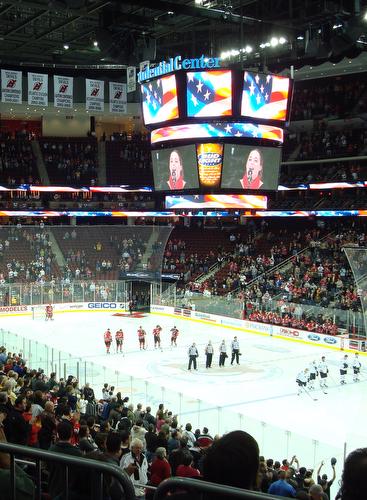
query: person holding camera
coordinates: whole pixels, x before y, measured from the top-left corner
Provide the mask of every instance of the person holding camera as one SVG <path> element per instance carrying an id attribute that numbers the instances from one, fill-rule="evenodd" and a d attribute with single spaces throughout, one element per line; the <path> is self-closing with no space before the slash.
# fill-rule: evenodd
<path id="1" fill-rule="evenodd" d="M 321 477 L 320 474 L 321 470 L 324 465 L 324 461 L 322 461 L 317 471 L 317 482 L 322 488 L 324 493 L 330 498 L 330 490 L 331 486 L 335 480 L 336 476 L 335 466 L 336 462 L 336 458 L 332 458 L 331 461 L 331 466 L 333 471 L 333 475 L 331 479 L 332 480 L 328 480 L 328 476 L 324 473 Z"/>
<path id="2" fill-rule="evenodd" d="M 142 485 L 146 485 L 148 481 L 147 471 L 148 473 L 148 463 L 143 451 L 143 443 L 140 439 L 136 438 L 131 441 L 130 448 L 130 453 L 123 455 L 120 462 L 120 466 L 128 475 L 134 486 L 136 497 L 144 497 L 145 491 Z"/>
<path id="3" fill-rule="evenodd" d="M 239 361 L 240 351 L 239 343 L 237 337 L 238 336 L 235 336 L 231 344 L 232 354 L 231 361 L 231 366 L 236 358 L 236 362 L 238 366 L 239 365 Z"/>
<path id="4" fill-rule="evenodd" d="M 194 370 L 197 370 L 197 363 L 198 351 L 195 343 L 193 343 L 189 348 L 188 352 L 189 358 L 188 370 L 190 371 L 191 369 L 192 363 L 194 367 Z"/>

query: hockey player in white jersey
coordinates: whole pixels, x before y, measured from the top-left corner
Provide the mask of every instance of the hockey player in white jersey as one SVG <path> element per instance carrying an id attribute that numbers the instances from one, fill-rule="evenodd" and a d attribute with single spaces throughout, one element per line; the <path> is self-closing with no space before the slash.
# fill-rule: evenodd
<path id="1" fill-rule="evenodd" d="M 353 369 L 353 381 L 356 382 L 360 381 L 359 376 L 361 368 L 361 363 L 359 359 L 359 355 L 360 354 L 356 353 L 355 354 L 352 365 Z"/>
<path id="2" fill-rule="evenodd" d="M 309 382 L 308 386 L 310 390 L 314 390 L 315 388 L 315 382 L 316 378 L 318 375 L 318 369 L 316 363 L 316 361 L 314 361 L 310 363 L 309 368 Z"/>
<path id="3" fill-rule="evenodd" d="M 348 356 L 346 353 L 340 363 L 339 370 L 340 368 L 340 381 L 341 385 L 344 385 L 346 383 L 345 379 L 347 374 L 348 366 Z"/>
<path id="4" fill-rule="evenodd" d="M 302 390 L 305 390 L 305 388 L 309 379 L 309 371 L 307 368 L 303 370 L 297 375 L 296 381 L 298 385 L 298 390 L 297 394 L 298 396 L 301 394 Z"/>
<path id="5" fill-rule="evenodd" d="M 329 370 L 328 369 L 328 365 L 327 365 L 325 356 L 322 356 L 321 360 L 318 366 L 318 369 L 320 377 L 320 389 L 324 389 L 328 387 L 326 381 L 327 383 L 328 374 Z"/>

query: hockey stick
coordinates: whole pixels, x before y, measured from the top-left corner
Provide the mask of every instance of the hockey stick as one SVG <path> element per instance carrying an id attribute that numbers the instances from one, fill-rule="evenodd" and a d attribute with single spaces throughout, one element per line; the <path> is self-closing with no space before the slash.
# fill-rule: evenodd
<path id="1" fill-rule="evenodd" d="M 313 397 L 307 389 L 303 386 L 301 386 L 301 389 L 314 401 L 318 401 L 318 399 Z"/>

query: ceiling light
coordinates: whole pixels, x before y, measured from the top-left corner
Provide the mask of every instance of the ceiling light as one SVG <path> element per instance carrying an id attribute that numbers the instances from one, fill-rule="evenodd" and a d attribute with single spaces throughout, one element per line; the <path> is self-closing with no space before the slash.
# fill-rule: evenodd
<path id="1" fill-rule="evenodd" d="M 367 20 L 367 12 L 366 12 L 363 18 L 365 20 Z"/>
<path id="2" fill-rule="evenodd" d="M 260 48 L 263 49 L 267 46 L 265 45 L 267 44 L 263 43 L 261 45 L 260 43 Z"/>
<path id="3" fill-rule="evenodd" d="M 66 51 L 67 50 L 69 49 L 69 45 L 68 44 L 64 44 L 63 47 Z"/>
<path id="4" fill-rule="evenodd" d="M 279 39 L 279 43 L 283 45 L 284 44 L 285 44 L 287 40 L 286 39 L 285 37 L 280 37 Z"/>
<path id="5" fill-rule="evenodd" d="M 174 15 L 174 12 L 172 11 L 168 11 L 167 14 L 170 15 Z"/>
<path id="6" fill-rule="evenodd" d="M 94 47 L 98 47 L 98 41 L 95 40 L 93 43 Z"/>
<path id="7" fill-rule="evenodd" d="M 333 29 L 337 29 L 343 26 L 343 25 L 339 23 L 340 24 L 337 24 L 333 25 Z"/>
<path id="8" fill-rule="evenodd" d="M 274 37 L 272 37 L 270 41 L 270 45 L 273 47 L 276 47 L 277 46 L 279 42 L 278 38 Z"/>
<path id="9" fill-rule="evenodd" d="M 249 54 L 250 53 L 254 50 L 253 49 L 251 46 L 247 45 L 244 50 L 245 52 Z"/>
<path id="10" fill-rule="evenodd" d="M 297 40 L 304 40 L 304 37 L 300 35 L 300 36 L 297 37 Z"/>

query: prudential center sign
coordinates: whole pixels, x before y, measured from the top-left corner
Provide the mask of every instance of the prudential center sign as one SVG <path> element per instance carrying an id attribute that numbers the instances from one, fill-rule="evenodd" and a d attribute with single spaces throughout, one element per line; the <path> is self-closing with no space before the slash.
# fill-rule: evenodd
<path id="1" fill-rule="evenodd" d="M 146 80 L 175 71 L 183 69 L 207 69 L 220 68 L 221 64 L 221 59 L 216 57 L 207 57 L 203 55 L 199 58 L 183 59 L 180 55 L 169 59 L 169 61 L 161 61 L 159 64 L 152 68 L 148 66 L 145 70 L 138 72 L 138 82 L 140 83 Z"/>

